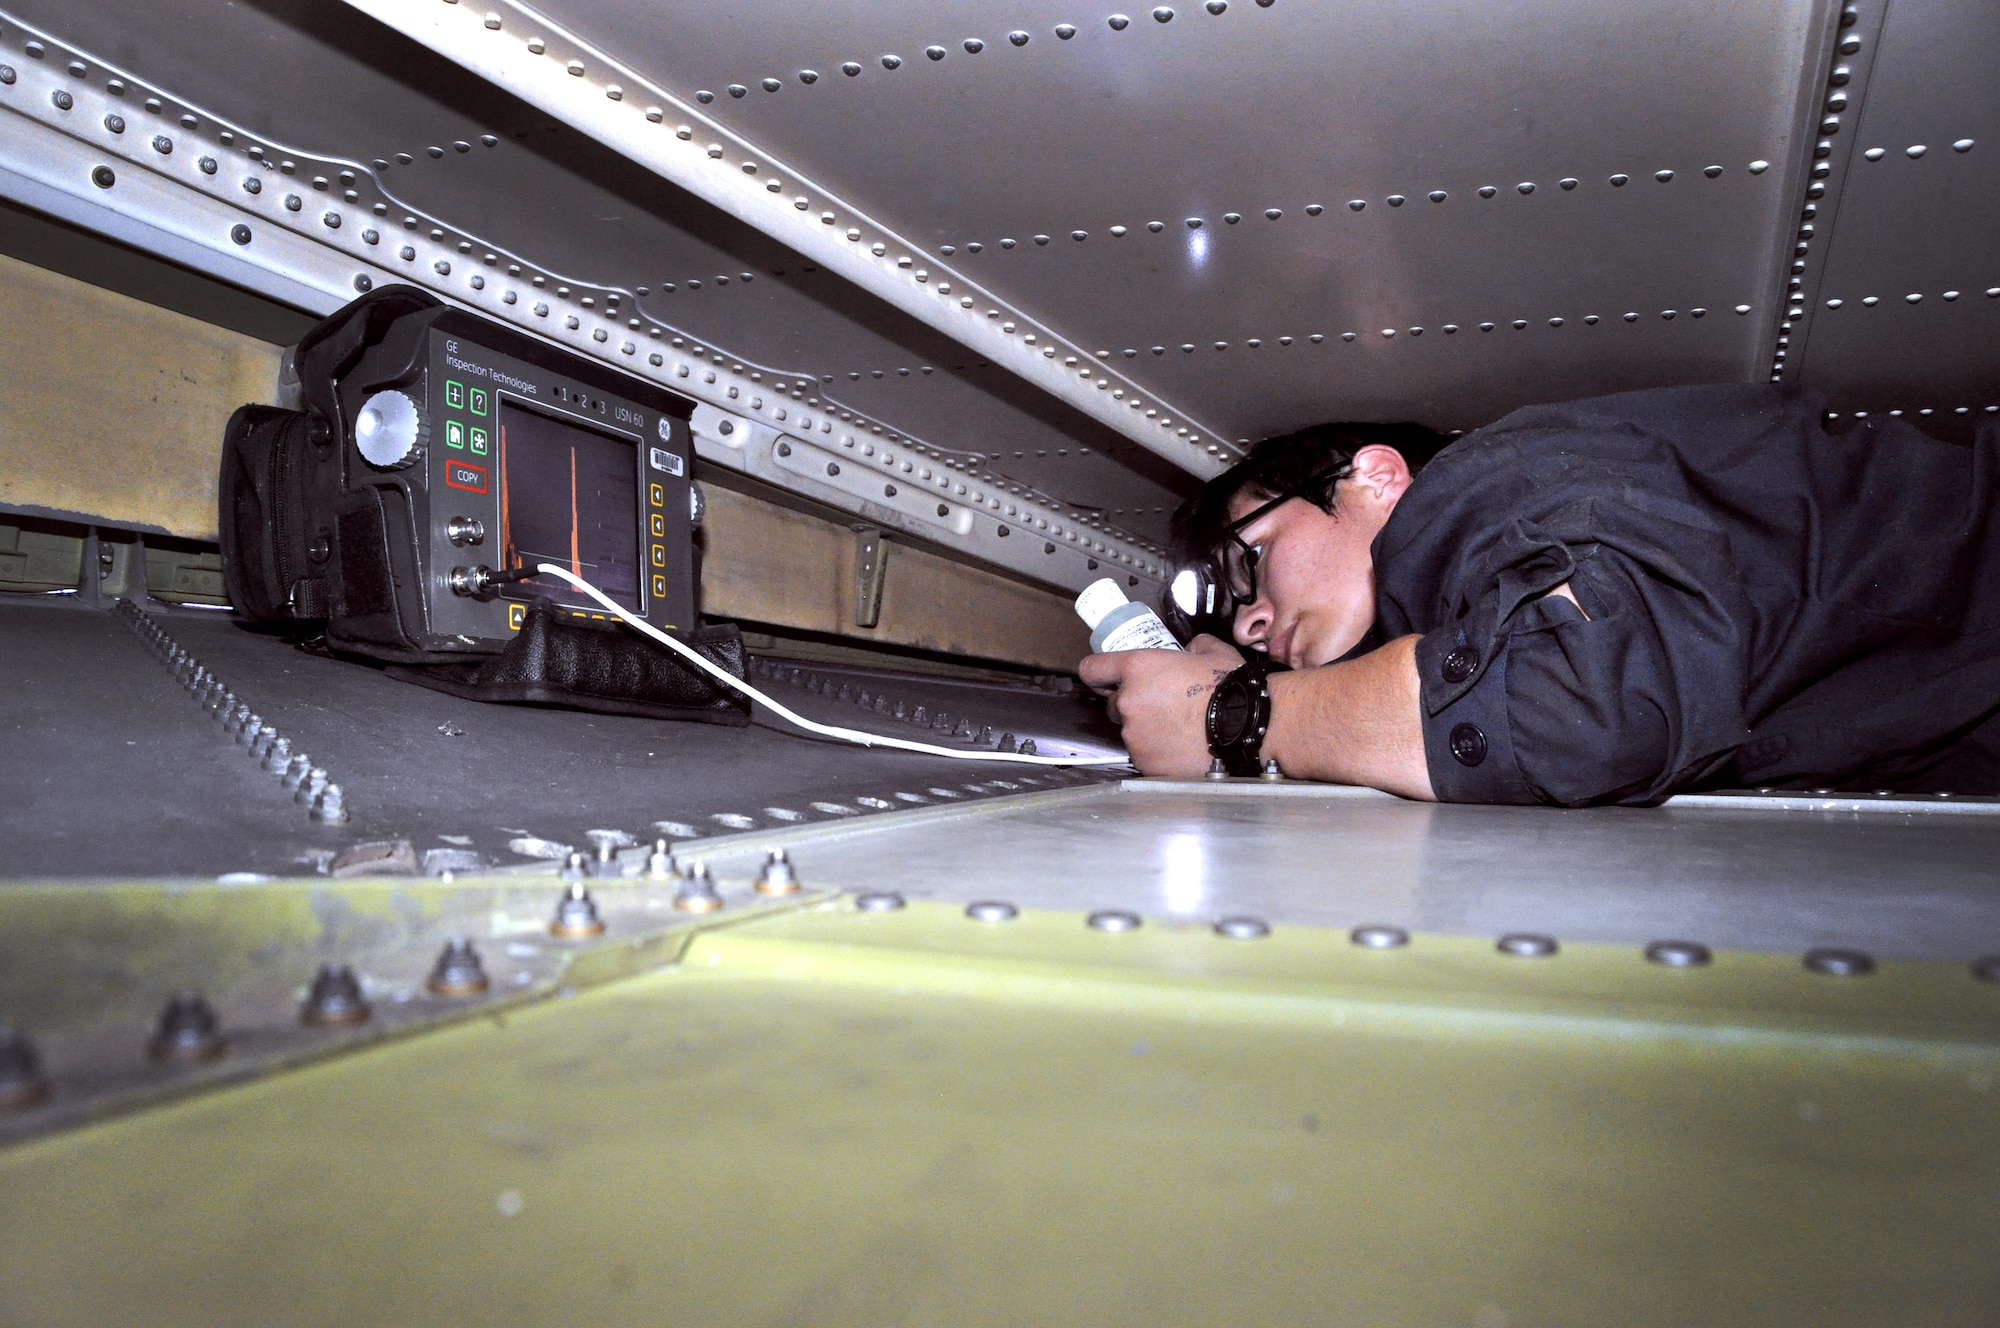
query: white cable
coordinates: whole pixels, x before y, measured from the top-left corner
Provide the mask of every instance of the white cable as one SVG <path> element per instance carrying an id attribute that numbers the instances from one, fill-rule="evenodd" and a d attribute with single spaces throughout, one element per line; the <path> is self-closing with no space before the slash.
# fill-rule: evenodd
<path id="1" fill-rule="evenodd" d="M 556 564 L 540 563 L 536 571 L 566 581 L 634 629 L 655 640 L 724 685 L 751 698 L 798 727 L 818 735 L 851 742 L 868 747 L 885 747 L 956 759 L 1052 766 L 1117 766 L 1130 764 L 1129 756 L 1083 758 L 1033 755 L 955 749 L 818 723 L 801 716 L 705 658 L 620 605 L 579 576 Z"/>

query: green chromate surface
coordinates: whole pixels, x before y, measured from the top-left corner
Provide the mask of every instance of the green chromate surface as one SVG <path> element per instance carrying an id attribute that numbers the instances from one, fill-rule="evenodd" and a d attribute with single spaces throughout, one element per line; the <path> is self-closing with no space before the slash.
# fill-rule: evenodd
<path id="1" fill-rule="evenodd" d="M 0 1151 L 0 1320 L 12 1324 L 970 1324 L 1769 1325 L 1992 1324 L 2000 1311 L 2000 990 L 1954 966 L 1892 963 L 1859 980 L 1809 974 L 1793 959 L 1725 951 L 1707 969 L 1667 970 L 1622 947 L 1574 946 L 1541 961 L 1502 957 L 1486 941 L 1420 936 L 1405 950 L 1367 952 L 1338 932 L 1290 927 L 1248 943 L 1155 922 L 1126 935 L 1090 931 L 1076 913 L 1034 913 L 989 926 L 942 905 L 863 915 L 844 899 L 693 935 L 679 963 Z"/>

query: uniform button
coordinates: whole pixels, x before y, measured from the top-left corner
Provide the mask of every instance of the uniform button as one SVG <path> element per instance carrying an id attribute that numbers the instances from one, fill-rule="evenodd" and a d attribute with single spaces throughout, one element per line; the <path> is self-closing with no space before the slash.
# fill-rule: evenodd
<path id="1" fill-rule="evenodd" d="M 1453 728 L 1449 736 L 1449 748 L 1454 758 L 1466 767 L 1475 767 L 1481 764 L 1487 756 L 1488 746 L 1486 737 L 1478 727 L 1469 723 L 1462 723 Z"/>
<path id="2" fill-rule="evenodd" d="M 1466 647 L 1457 647 L 1448 652 L 1442 661 L 1441 670 L 1444 680 L 1451 684 L 1458 684 L 1472 676 L 1479 666 L 1480 657 L 1477 651 Z"/>

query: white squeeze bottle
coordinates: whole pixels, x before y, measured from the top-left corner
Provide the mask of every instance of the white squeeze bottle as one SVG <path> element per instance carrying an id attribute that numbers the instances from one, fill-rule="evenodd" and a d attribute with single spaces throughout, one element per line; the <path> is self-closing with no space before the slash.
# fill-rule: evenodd
<path id="1" fill-rule="evenodd" d="M 1181 646 L 1154 610 L 1144 603 L 1130 601 L 1113 578 L 1106 577 L 1091 584 L 1075 599 L 1076 612 L 1092 630 L 1090 645 L 1094 653 L 1115 652 L 1140 649 L 1160 649 L 1181 650 Z"/>

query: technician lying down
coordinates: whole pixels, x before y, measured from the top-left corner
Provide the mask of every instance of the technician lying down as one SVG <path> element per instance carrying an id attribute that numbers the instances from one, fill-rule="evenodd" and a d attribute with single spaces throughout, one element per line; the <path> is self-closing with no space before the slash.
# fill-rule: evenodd
<path id="1" fill-rule="evenodd" d="M 1934 440 L 1896 418 L 1871 418 L 1830 433 L 1817 395 L 1797 389 L 1720 386 L 1655 390 L 1521 410 L 1452 444 L 1412 425 L 1328 425 L 1265 441 L 1175 516 L 1184 566 L 1171 597 L 1195 626 L 1230 635 L 1247 653 L 1204 634 L 1190 648 L 1090 655 L 1079 672 L 1109 703 L 1137 766 L 1147 774 L 1253 773 L 1273 759 L 1287 776 L 1377 787 L 1412 798 L 1491 803 L 1645 803 L 1688 788 L 1751 785 L 2000 794 L 2000 428 L 1988 421 L 1971 447 Z"/>

